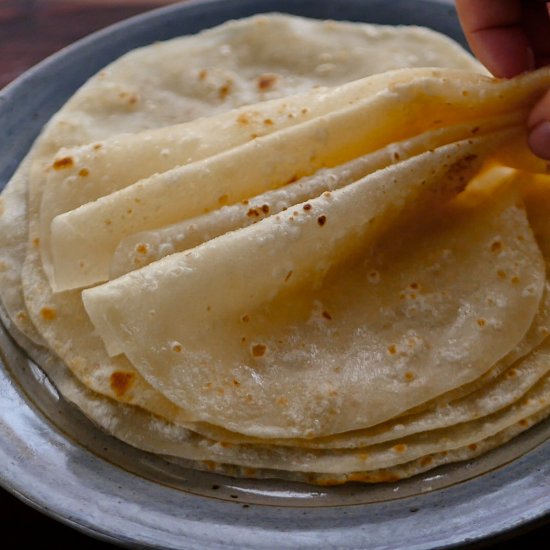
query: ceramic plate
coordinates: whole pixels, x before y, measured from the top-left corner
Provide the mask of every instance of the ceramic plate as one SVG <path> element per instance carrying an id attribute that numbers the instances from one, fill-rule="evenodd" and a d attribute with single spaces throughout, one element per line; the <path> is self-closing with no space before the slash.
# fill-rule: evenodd
<path id="1" fill-rule="evenodd" d="M 353 485 L 331 488 L 318 488 L 296 483 L 242 480 L 188 470 L 127 446 L 96 429 L 83 415 L 62 400 L 44 375 L 4 331 L 0 329 L 0 484 L 28 503 L 75 528 L 106 540 L 143 547 L 199 549 L 210 548 L 421 548 L 448 547 L 500 536 L 531 522 L 539 521 L 550 513 L 550 422 L 540 424 L 509 444 L 474 461 L 441 468 L 403 482 L 373 486 Z M 463 41 L 454 11 L 448 2 L 393 0 L 214 0 L 164 8 L 127 21 L 90 36 L 38 65 L 0 93 L 0 187 L 4 186 L 45 122 L 86 79 L 106 64 L 133 48 L 217 25 L 226 20 L 260 12 L 281 11 L 305 16 L 393 24 L 418 24 L 428 26 Z"/>

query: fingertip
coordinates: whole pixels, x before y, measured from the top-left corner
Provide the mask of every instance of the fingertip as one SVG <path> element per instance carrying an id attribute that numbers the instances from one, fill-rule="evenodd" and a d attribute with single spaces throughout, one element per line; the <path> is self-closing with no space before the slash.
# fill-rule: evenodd
<path id="1" fill-rule="evenodd" d="M 539 157 L 546 160 L 550 160 L 550 120 L 543 120 L 534 126 L 530 131 L 528 135 L 528 144 L 532 152 Z"/>
<path id="2" fill-rule="evenodd" d="M 535 58 L 534 53 L 521 29 L 515 28 L 489 28 L 470 33 L 469 42 L 474 53 L 493 75 L 500 78 L 509 78 L 535 68 Z"/>

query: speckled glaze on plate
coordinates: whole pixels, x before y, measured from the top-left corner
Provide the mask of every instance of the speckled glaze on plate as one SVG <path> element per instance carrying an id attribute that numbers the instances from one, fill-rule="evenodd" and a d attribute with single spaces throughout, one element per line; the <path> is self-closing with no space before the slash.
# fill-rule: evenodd
<path id="1" fill-rule="evenodd" d="M 31 505 L 88 534 L 121 544 L 144 547 L 199 549 L 210 548 L 439 548 L 467 544 L 499 536 L 550 516 L 550 422 L 544 422 L 503 447 L 473 461 L 440 468 L 404 482 L 371 486 L 351 485 L 333 488 L 317 488 L 294 482 L 240 480 L 185 469 L 129 447 L 97 430 L 83 415 L 63 401 L 40 370 L 0 327 L 0 484 Z M 213 26 L 227 20 L 261 12 L 278 11 L 313 17 L 395 24 L 418 24 L 428 26 L 464 41 L 450 2 L 385 0 L 214 0 L 173 6 L 139 16 L 88 37 L 38 65 L 0 93 L 0 188 L 4 186 L 45 122 L 84 81 L 103 66 L 133 48 Z"/>

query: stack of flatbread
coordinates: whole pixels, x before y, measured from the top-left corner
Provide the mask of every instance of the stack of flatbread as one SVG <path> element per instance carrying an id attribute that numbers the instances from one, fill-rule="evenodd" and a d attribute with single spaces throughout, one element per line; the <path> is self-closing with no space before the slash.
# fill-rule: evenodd
<path id="1" fill-rule="evenodd" d="M 450 40 L 427 29 L 313 21 L 275 14 L 232 22 L 206 32 L 133 51 L 90 79 L 51 120 L 2 194 L 0 216 L 0 288 L 6 324 L 66 397 L 103 429 L 132 445 L 151 452 L 188 461 L 192 467 L 250 477 L 275 477 L 323 484 L 398 480 L 448 462 L 470 459 L 505 442 L 550 414 L 550 293 L 546 273 L 550 257 L 550 168 L 527 152 L 523 130 L 529 110 L 550 83 L 548 69 L 502 82 L 483 75 L 475 61 Z"/>

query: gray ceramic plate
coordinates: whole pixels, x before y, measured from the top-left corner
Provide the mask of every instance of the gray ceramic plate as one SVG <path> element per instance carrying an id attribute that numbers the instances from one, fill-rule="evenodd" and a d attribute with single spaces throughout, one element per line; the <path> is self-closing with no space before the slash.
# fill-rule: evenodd
<path id="1" fill-rule="evenodd" d="M 167 548 L 399 548 L 449 547 L 505 534 L 528 523 L 540 520 L 550 513 L 550 422 L 541 424 L 505 446 L 474 461 L 443 468 L 404 482 L 373 487 L 356 485 L 327 489 L 273 481 L 246 481 L 187 470 L 131 448 L 99 432 L 80 413 L 60 399 L 54 387 L 4 331 L 0 330 L 0 484 L 33 506 L 89 534 L 120 543 Z M 227 20 L 263 11 L 282 11 L 311 17 L 426 25 L 462 41 L 456 17 L 448 2 L 393 0 L 216 0 L 169 7 L 138 17 L 95 34 L 56 55 L 34 68 L 0 94 L 0 188 L 5 184 L 45 122 L 84 81 L 104 65 L 129 50 L 156 41 L 199 31 Z"/>

